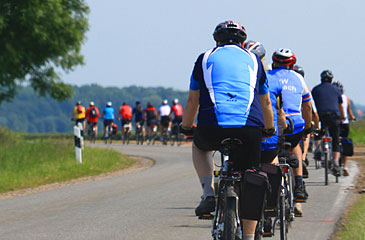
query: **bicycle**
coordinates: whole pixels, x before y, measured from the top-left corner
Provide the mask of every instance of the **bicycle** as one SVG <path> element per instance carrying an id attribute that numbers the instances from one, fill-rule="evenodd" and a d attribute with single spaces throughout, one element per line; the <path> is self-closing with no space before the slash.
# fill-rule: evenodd
<path id="1" fill-rule="evenodd" d="M 109 142 L 111 145 L 112 141 L 113 133 L 113 129 L 112 124 L 109 124 L 106 128 L 106 133 L 104 139 L 104 143 L 107 144 L 109 138 Z"/>
<path id="2" fill-rule="evenodd" d="M 89 122 L 88 130 L 88 134 L 90 138 L 90 143 L 95 143 L 96 139 L 96 123 Z"/>
<path id="3" fill-rule="evenodd" d="M 124 143 L 129 144 L 130 132 L 130 125 L 128 124 L 124 124 L 124 127 L 123 125 L 124 132 L 122 136 L 122 143 L 124 144 L 126 144 Z"/>
<path id="4" fill-rule="evenodd" d="M 324 157 L 323 163 L 324 171 L 324 176 L 325 180 L 324 181 L 325 185 L 328 185 L 329 183 L 328 174 L 328 170 L 333 168 L 335 165 L 334 161 L 333 163 L 332 152 L 332 138 L 329 133 L 328 128 L 327 126 L 324 131 L 324 134 L 322 138 L 321 151 Z M 339 178 L 338 174 L 335 174 L 336 183 L 340 182 L 339 181 L 338 176 Z"/>
<path id="5" fill-rule="evenodd" d="M 170 134 L 171 145 L 172 147 L 175 143 L 176 141 L 177 146 L 180 146 L 182 142 L 182 135 L 180 134 L 179 127 L 178 129 L 179 123 L 177 122 L 175 122 L 172 127 Z"/>

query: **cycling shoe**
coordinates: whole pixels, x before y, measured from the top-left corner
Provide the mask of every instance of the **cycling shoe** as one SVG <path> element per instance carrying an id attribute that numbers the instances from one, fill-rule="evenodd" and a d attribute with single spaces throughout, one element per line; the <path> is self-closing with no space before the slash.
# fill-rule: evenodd
<path id="1" fill-rule="evenodd" d="M 200 216 L 204 214 L 210 214 L 210 213 L 215 211 L 216 201 L 214 196 L 209 196 L 204 199 L 202 199 L 200 203 L 196 209 L 195 208 L 195 212 L 196 216 Z"/>
<path id="2" fill-rule="evenodd" d="M 296 187 L 295 185 L 294 193 L 294 197 L 295 201 L 302 202 L 304 202 L 306 199 L 306 197 L 304 185 L 297 185 Z"/>
<path id="3" fill-rule="evenodd" d="M 332 170 L 332 174 L 335 176 L 341 176 L 341 169 L 337 164 L 333 164 L 333 166 L 331 170 Z"/>

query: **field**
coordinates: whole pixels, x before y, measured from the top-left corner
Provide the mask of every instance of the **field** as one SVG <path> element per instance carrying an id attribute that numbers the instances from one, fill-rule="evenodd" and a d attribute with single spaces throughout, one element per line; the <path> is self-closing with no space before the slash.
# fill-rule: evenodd
<path id="1" fill-rule="evenodd" d="M 73 142 L 73 136 L 70 134 L 34 134 L 16 133 L 0 127 L 0 193 L 32 187 L 34 187 L 46 184 L 65 181 L 82 177 L 98 175 L 102 173 L 116 171 L 131 166 L 135 161 L 128 158 L 112 150 L 92 148 L 86 148 L 83 152 L 83 164 L 76 164 Z"/>

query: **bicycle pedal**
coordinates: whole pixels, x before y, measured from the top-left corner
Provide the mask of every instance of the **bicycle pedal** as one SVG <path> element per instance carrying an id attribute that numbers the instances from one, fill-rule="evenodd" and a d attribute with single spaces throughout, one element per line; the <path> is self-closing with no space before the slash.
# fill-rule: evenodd
<path id="1" fill-rule="evenodd" d="M 294 199 L 294 202 L 299 203 L 306 203 L 306 200 L 304 199 Z"/>
<path id="2" fill-rule="evenodd" d="M 302 178 L 308 178 L 308 175 L 304 175 L 303 173 Z"/>
<path id="3" fill-rule="evenodd" d="M 263 237 L 271 237 L 274 235 L 270 232 L 263 232 Z"/>
<path id="4" fill-rule="evenodd" d="M 198 219 L 205 220 L 212 220 L 214 217 L 214 215 L 210 214 L 203 214 L 199 216 L 198 215 Z"/>

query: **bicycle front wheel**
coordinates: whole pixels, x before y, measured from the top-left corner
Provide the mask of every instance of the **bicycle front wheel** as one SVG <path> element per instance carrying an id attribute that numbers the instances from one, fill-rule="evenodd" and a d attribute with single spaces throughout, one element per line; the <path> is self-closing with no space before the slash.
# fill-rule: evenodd
<path id="1" fill-rule="evenodd" d="M 227 198 L 225 199 L 224 214 L 224 230 L 223 232 L 224 240 L 235 240 L 236 226 L 236 218 L 235 214 L 236 202 L 234 198 Z"/>

